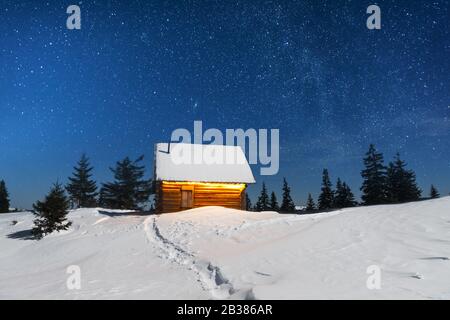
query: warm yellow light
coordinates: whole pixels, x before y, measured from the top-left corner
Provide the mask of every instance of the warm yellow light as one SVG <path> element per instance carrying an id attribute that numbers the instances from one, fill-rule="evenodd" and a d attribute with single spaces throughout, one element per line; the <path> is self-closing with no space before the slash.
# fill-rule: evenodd
<path id="1" fill-rule="evenodd" d="M 233 189 L 242 191 L 246 188 L 246 184 L 230 183 L 215 183 L 195 182 L 186 182 L 166 181 L 162 181 L 163 184 L 168 185 L 191 185 L 189 186 L 196 185 L 216 188 Z"/>

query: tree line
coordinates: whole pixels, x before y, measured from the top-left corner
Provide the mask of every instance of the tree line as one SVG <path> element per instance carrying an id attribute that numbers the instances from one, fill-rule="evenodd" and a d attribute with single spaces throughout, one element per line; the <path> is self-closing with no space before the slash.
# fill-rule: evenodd
<path id="1" fill-rule="evenodd" d="M 271 211 L 292 212 L 296 211 L 295 204 L 291 196 L 291 190 L 285 178 L 283 179 L 282 194 L 282 200 L 281 205 L 279 205 L 275 192 L 271 192 L 269 197 L 268 192 L 266 186 L 264 182 L 262 184 L 262 189 L 260 194 L 255 205 L 253 206 L 249 197 L 246 193 L 246 211 Z"/>
<path id="2" fill-rule="evenodd" d="M 69 182 L 66 187 L 71 205 L 74 208 L 99 206 L 112 209 L 120 209 L 141 210 L 143 206 L 148 200 L 152 192 L 152 179 L 144 179 L 145 167 L 141 163 L 145 157 L 141 156 L 135 160 L 131 160 L 129 157 L 117 162 L 115 167 L 110 169 L 113 175 L 115 181 L 104 183 L 98 191 L 97 183 L 92 178 L 92 173 L 93 167 L 89 165 L 89 160 L 84 154 L 74 169 L 73 175 L 69 178 Z"/>
<path id="3" fill-rule="evenodd" d="M 77 163 L 65 186 L 58 182 L 53 185 L 43 201 L 37 201 L 33 206 L 33 211 L 36 216 L 32 232 L 38 240 L 53 231 L 65 230 L 71 225 L 66 216 L 70 208 L 91 207 L 99 206 L 104 208 L 117 209 L 142 210 L 153 192 L 152 179 L 144 179 L 145 167 L 142 163 L 143 155 L 132 161 L 129 157 L 117 162 L 110 170 L 113 174 L 114 180 L 110 182 L 102 183 L 100 189 L 93 177 L 93 169 L 87 156 L 84 153 Z M 304 211 L 309 212 L 323 211 L 360 205 L 373 205 L 399 203 L 419 200 L 422 192 L 416 182 L 416 175 L 400 157 L 398 153 L 390 163 L 385 167 L 383 154 L 377 151 L 374 145 L 371 145 L 363 160 L 364 168 L 361 172 L 363 182 L 360 189 L 362 193 L 362 203 L 357 202 L 351 189 L 347 183 L 338 178 L 334 189 L 327 169 L 323 169 L 321 191 L 316 204 L 310 193 Z M 282 188 L 282 197 L 280 205 L 274 190 L 269 194 L 265 182 L 254 206 L 246 193 L 246 209 L 250 211 L 275 211 L 285 213 L 293 213 L 297 211 L 291 195 L 291 189 L 284 177 Z M 0 180 L 0 213 L 6 213 L 10 211 L 10 204 L 9 195 L 5 181 Z M 436 187 L 432 185 L 430 189 L 430 198 L 436 198 L 440 196 Z"/>
<path id="4" fill-rule="evenodd" d="M 310 192 L 309 193 L 304 211 L 309 212 L 324 211 L 343 208 L 352 207 L 359 205 L 368 205 L 391 204 L 418 201 L 421 197 L 422 191 L 417 185 L 415 172 L 407 168 L 406 162 L 402 160 L 398 152 L 392 161 L 386 166 L 384 163 L 384 157 L 382 153 L 377 151 L 372 143 L 363 160 L 364 168 L 361 172 L 363 180 L 361 188 L 361 203 L 357 202 L 351 189 L 347 183 L 338 178 L 334 189 L 327 169 L 323 169 L 322 176 L 321 192 L 318 197 L 316 204 Z M 272 192 L 270 198 L 264 182 L 255 206 L 251 206 L 251 201 L 247 195 L 247 209 L 257 211 L 267 211 L 267 210 L 291 213 L 296 211 L 290 193 L 290 188 L 287 184 L 286 179 L 284 179 L 283 186 L 283 201 L 292 202 L 292 205 L 277 206 L 276 194 Z M 435 186 L 431 185 L 429 197 L 434 198 L 440 197 L 439 193 Z"/>
<path id="5" fill-rule="evenodd" d="M 68 179 L 68 183 L 64 186 L 59 182 L 54 183 L 44 200 L 33 203 L 33 212 L 36 216 L 32 233 L 36 239 L 40 239 L 44 236 L 54 231 L 67 230 L 71 224 L 66 217 L 71 208 L 93 207 L 100 206 L 104 208 L 118 209 L 141 210 L 148 201 L 152 191 L 152 179 L 144 179 L 145 166 L 141 164 L 144 158 L 142 156 L 133 161 L 128 157 L 116 163 L 115 167 L 110 168 L 114 178 L 113 182 L 102 183 L 99 189 L 97 183 L 93 178 L 93 169 L 87 156 L 84 154 L 73 169 L 73 173 Z M 9 195 L 3 179 L 0 183 L 0 213 L 9 212 Z"/>

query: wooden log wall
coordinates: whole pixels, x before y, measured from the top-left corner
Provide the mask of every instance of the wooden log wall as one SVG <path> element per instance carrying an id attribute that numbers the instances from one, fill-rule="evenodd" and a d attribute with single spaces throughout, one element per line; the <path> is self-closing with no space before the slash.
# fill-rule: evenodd
<path id="1" fill-rule="evenodd" d="M 157 182 L 156 187 L 156 208 L 157 212 L 162 213 L 173 212 L 183 210 L 188 208 L 181 208 L 181 190 L 185 188 L 193 191 L 193 207 L 196 208 L 206 206 L 220 206 L 238 209 L 245 209 L 245 185 L 230 184 L 228 187 L 227 184 L 201 183 L 196 184 L 176 183 L 171 182 L 167 183 Z"/>

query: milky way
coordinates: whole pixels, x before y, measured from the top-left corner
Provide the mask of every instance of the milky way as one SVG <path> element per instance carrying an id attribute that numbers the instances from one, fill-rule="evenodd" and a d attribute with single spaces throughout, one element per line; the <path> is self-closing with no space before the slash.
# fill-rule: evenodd
<path id="1" fill-rule="evenodd" d="M 145 154 L 151 176 L 153 143 L 168 140 L 172 131 L 177 128 L 192 129 L 194 120 L 201 120 L 208 128 L 280 128 L 280 173 L 272 177 L 255 176 L 258 182 L 267 181 L 270 188 L 279 192 L 282 177 L 286 176 L 291 184 L 296 202 L 303 203 L 308 193 L 318 194 L 322 168 L 328 168 L 334 181 L 339 176 L 348 182 L 358 195 L 362 158 L 370 143 L 374 143 L 389 161 L 398 150 L 417 173 L 419 183 L 426 193 L 431 183 L 435 183 L 443 194 L 450 192 L 450 5 L 449 1 L 378 1 L 382 15 L 382 30 L 368 30 L 366 24 L 368 3 L 361 1 L 249 1 L 83 1 L 78 3 L 82 16 L 82 30 L 68 30 L 66 9 L 71 3 L 64 1 L 2 1 L 0 9 L 1 48 L 0 83 L 0 177 L 7 181 L 14 206 L 27 207 L 44 194 L 53 180 L 65 181 L 81 152 L 86 152 L 96 168 L 95 178 L 101 182 L 112 178 L 107 168 L 123 157 Z M 258 185 L 249 189 L 252 196 L 257 193 Z"/>

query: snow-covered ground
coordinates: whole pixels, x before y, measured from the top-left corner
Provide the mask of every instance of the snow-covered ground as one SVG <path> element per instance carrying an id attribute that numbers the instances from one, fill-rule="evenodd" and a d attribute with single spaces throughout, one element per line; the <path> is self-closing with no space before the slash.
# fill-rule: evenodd
<path id="1" fill-rule="evenodd" d="M 0 214 L 0 298 L 75 299 L 338 299 L 450 299 L 450 196 L 440 199 L 406 204 L 355 208 L 314 215 L 281 215 L 273 212 L 253 213 L 215 207 L 210 207 L 157 216 L 141 216 L 119 211 L 107 214 L 98 209 L 82 209 L 71 212 L 69 218 L 74 224 L 69 231 L 53 234 L 40 241 L 28 240 L 28 231 L 32 225 L 33 216 L 29 213 Z M 80 266 L 81 273 L 81 290 L 68 290 L 66 284 L 68 277 L 67 268 L 72 265 Z M 368 290 L 366 283 L 368 278 L 367 267 L 377 265 L 381 271 L 381 289 Z"/>

